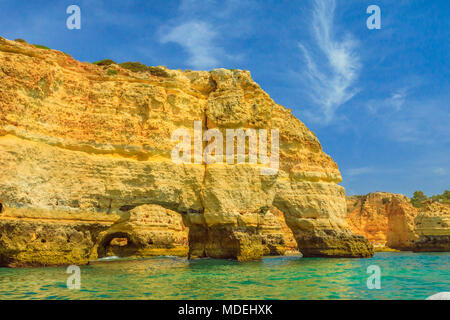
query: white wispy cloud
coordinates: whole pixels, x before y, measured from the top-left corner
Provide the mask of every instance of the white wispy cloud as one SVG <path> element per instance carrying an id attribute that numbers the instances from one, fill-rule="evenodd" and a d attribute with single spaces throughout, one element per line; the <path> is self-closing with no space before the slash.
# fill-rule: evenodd
<path id="1" fill-rule="evenodd" d="M 439 167 L 433 169 L 433 173 L 437 175 L 442 176 L 448 175 L 449 171 L 447 168 Z"/>
<path id="2" fill-rule="evenodd" d="M 217 67 L 219 62 L 217 58 L 222 54 L 221 50 L 215 43 L 217 33 L 213 30 L 212 26 L 205 22 L 193 20 L 174 27 L 169 30 L 167 34 L 163 35 L 160 39 L 162 43 L 173 42 L 178 44 L 184 48 L 189 55 L 188 63 L 193 67 L 199 69 L 205 69 Z"/>
<path id="3" fill-rule="evenodd" d="M 372 114 L 376 114 L 376 113 L 389 111 L 396 112 L 401 111 L 405 105 L 411 88 L 409 87 L 402 87 L 393 91 L 385 98 L 377 99 L 373 99 L 368 101 L 366 107 L 367 105 L 368 111 Z"/>
<path id="4" fill-rule="evenodd" d="M 397 111 L 401 110 L 405 102 L 406 97 L 406 93 L 404 91 L 400 91 L 395 93 L 389 98 L 388 99 L 388 104 L 389 104 Z"/>
<path id="5" fill-rule="evenodd" d="M 412 97 L 406 96 L 401 110 L 396 110 L 395 108 L 387 109 L 377 115 L 380 120 L 379 127 L 393 140 L 404 143 L 420 145 L 431 145 L 444 146 L 450 143 L 450 128 L 448 124 L 450 120 L 450 115 L 447 95 L 430 98 L 420 99 Z"/>
<path id="6" fill-rule="evenodd" d="M 252 12 L 259 6 L 258 2 L 254 0 L 182 0 L 179 5 L 178 9 L 178 13 L 175 17 L 159 28 L 159 39 L 161 43 L 175 43 L 182 47 L 187 54 L 187 59 L 186 64 L 195 69 L 209 69 L 226 66 L 227 62 L 235 62 L 241 60 L 243 56 L 242 53 L 236 53 L 228 52 L 233 49 L 226 45 L 230 40 L 244 38 L 250 34 L 252 29 L 252 25 L 250 17 Z"/>
<path id="7" fill-rule="evenodd" d="M 358 91 L 355 87 L 355 83 L 359 75 L 361 67 L 360 59 L 357 49 L 357 40 L 349 34 L 345 34 L 339 39 L 335 36 L 334 28 L 335 24 L 334 19 L 336 4 L 335 0 L 315 0 L 312 21 L 312 34 L 314 41 L 314 45 L 312 48 L 300 42 L 299 47 L 303 53 L 305 64 L 306 89 L 309 93 L 316 111 L 309 110 L 307 115 L 311 120 L 324 123 L 329 123 L 334 119 L 337 109 L 351 99 Z"/>

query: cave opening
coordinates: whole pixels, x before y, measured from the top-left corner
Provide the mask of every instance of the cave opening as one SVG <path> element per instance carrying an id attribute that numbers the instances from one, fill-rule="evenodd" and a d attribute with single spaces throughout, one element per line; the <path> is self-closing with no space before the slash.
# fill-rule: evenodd
<path id="1" fill-rule="evenodd" d="M 292 218 L 286 213 L 290 210 L 282 205 L 278 205 L 278 206 L 274 204 L 272 208 L 273 212 L 278 218 L 278 220 L 283 231 L 284 235 L 283 239 L 280 239 L 278 244 L 283 246 L 286 248 L 286 252 L 290 254 L 296 254 L 301 253 L 301 244 L 296 236 L 295 231 L 299 232 L 298 231 L 295 225 L 292 225 Z"/>
<path id="2" fill-rule="evenodd" d="M 110 257 L 114 256 L 121 257 L 126 257 L 133 256 L 137 252 L 138 248 L 131 238 L 129 234 L 124 232 L 116 232 L 107 235 L 103 238 L 98 247 L 97 252 L 98 258 Z"/>
<path id="3" fill-rule="evenodd" d="M 4 204 L 0 203 L 0 215 L 3 211 L 3 205 Z"/>

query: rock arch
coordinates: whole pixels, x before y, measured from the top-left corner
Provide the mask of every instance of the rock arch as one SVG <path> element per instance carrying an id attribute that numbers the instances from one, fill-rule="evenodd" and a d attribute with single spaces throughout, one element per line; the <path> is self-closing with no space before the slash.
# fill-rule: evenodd
<path id="1" fill-rule="evenodd" d="M 115 231 L 117 232 L 109 232 L 101 238 L 97 247 L 97 257 L 102 258 L 110 256 L 127 257 L 136 255 L 138 248 L 136 244 L 132 239 L 132 237 L 129 233 L 125 232 Z M 124 239 L 123 246 L 119 241 L 113 242 L 117 239 Z"/>
<path id="2" fill-rule="evenodd" d="M 120 257 L 170 255 L 179 256 L 187 256 L 188 252 L 188 230 L 183 223 L 181 214 L 156 204 L 136 205 L 135 207 L 125 216 L 114 224 L 107 230 L 99 234 L 94 254 L 99 258 L 115 255 Z"/>

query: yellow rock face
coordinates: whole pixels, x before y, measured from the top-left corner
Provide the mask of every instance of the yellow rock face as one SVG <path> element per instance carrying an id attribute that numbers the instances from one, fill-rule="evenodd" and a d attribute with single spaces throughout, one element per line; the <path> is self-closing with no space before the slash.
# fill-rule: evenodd
<path id="1" fill-rule="evenodd" d="M 420 211 L 415 220 L 416 231 L 419 237 L 415 242 L 414 251 L 450 251 L 450 206 L 434 202 L 432 203 L 427 203 Z"/>
<path id="2" fill-rule="evenodd" d="M 378 247 L 388 246 L 386 247 L 402 250 L 411 250 L 412 243 L 417 237 L 414 230 L 414 219 L 417 214 L 417 209 L 413 206 L 405 195 L 382 192 L 375 192 L 364 196 L 352 197 L 347 197 L 347 207 L 348 209 L 347 220 L 353 232 L 363 235 L 373 244 Z"/>
<path id="3" fill-rule="evenodd" d="M 158 205 L 141 205 L 129 211 L 129 216 L 125 217 L 118 221 L 107 230 L 99 234 L 95 252 L 99 258 L 110 256 L 127 257 L 133 256 L 139 257 L 165 255 L 182 256 L 187 256 L 189 248 L 188 245 L 188 230 L 183 223 L 181 214 L 162 207 Z"/>
<path id="4" fill-rule="evenodd" d="M 194 258 L 204 256 L 245 260 L 260 258 L 264 252 L 260 231 L 266 212 L 273 206 L 285 214 L 287 224 L 291 229 L 304 256 L 337 256 L 366 257 L 374 254 L 371 245 L 362 237 L 351 233 L 345 220 L 346 208 L 344 188 L 338 185 L 341 175 L 335 162 L 323 152 L 317 137 L 287 109 L 275 103 L 251 78 L 249 72 L 239 70 L 185 71 L 164 69 L 168 76 L 156 76 L 148 72 L 135 73 L 116 65 L 105 67 L 79 62 L 58 51 L 38 49 L 29 45 L 0 38 L 0 199 L 5 207 L 19 211 L 33 209 L 58 221 L 60 212 L 114 216 L 113 222 L 128 215 L 131 209 L 153 204 L 182 215 L 184 223 L 189 229 L 189 255 Z M 179 141 L 172 141 L 171 136 L 176 129 L 187 129 L 194 137 L 194 121 L 202 121 L 203 130 L 214 128 L 223 133 L 231 128 L 275 129 L 279 130 L 279 171 L 273 175 L 262 175 L 260 164 L 194 163 L 178 164 L 171 160 L 171 152 Z M 2 250 L 1 259 L 26 264 L 29 251 L 25 245 L 19 251 Z M 92 247 L 78 261 L 83 262 L 95 255 L 94 248 L 102 241 L 97 234 L 85 247 Z M 79 249 L 70 245 L 63 250 L 68 256 Z M 17 229 L 28 220 L 17 218 Z M 8 234 L 7 228 L 2 231 L 1 240 Z M 0 213 L 0 223 L 7 223 Z M 117 74 L 111 74 L 108 69 L 116 70 Z"/>
<path id="5" fill-rule="evenodd" d="M 68 264 L 86 264 L 94 252 L 93 248 L 100 239 L 101 232 L 108 230 L 119 217 L 113 214 L 109 215 L 98 213 L 80 212 L 82 211 L 72 212 L 54 210 L 23 208 L 7 208 L 3 207 L 0 216 L 0 265 L 12 267 L 41 266 L 50 266 Z"/>
<path id="6" fill-rule="evenodd" d="M 269 211 L 265 215 L 259 231 L 263 238 L 264 252 L 265 255 L 283 255 L 287 252 L 294 253 L 298 253 L 298 246 L 291 229 L 287 226 L 283 212 L 272 206 Z"/>
<path id="7" fill-rule="evenodd" d="M 406 196 L 399 194 L 395 194 L 383 192 L 375 192 L 364 196 L 352 197 L 347 197 L 348 214 L 347 217 L 348 222 L 353 232 L 364 236 L 377 247 L 384 246 L 398 250 L 417 251 L 450 251 L 450 206 L 435 202 L 429 202 L 422 208 L 418 209 L 414 207 Z"/>

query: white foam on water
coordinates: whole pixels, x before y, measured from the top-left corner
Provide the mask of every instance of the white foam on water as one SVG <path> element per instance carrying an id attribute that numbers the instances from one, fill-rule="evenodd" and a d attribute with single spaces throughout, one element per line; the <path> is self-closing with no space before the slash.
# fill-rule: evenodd
<path id="1" fill-rule="evenodd" d="M 111 260 L 117 260 L 121 258 L 117 256 L 108 256 L 110 257 L 105 257 L 97 259 L 98 261 Z"/>

